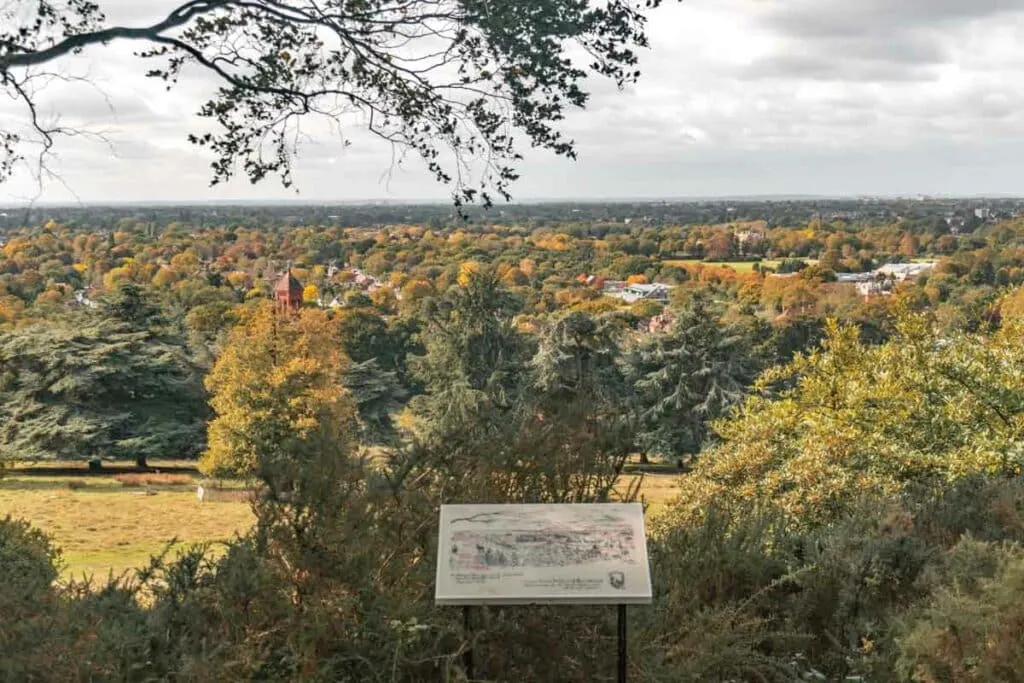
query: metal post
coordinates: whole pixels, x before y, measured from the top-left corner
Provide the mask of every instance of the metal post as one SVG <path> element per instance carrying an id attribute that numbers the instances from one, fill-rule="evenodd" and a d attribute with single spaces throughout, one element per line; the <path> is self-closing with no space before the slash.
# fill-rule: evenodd
<path id="1" fill-rule="evenodd" d="M 619 604 L 618 610 L 618 683 L 626 683 L 627 679 L 627 633 L 626 628 L 627 624 L 626 609 L 626 604 Z"/>
<path id="2" fill-rule="evenodd" d="M 464 633 L 467 640 L 467 648 L 464 654 L 464 666 L 467 680 L 472 681 L 474 677 L 474 666 L 472 644 L 472 630 L 470 606 L 463 606 L 464 618 Z"/>

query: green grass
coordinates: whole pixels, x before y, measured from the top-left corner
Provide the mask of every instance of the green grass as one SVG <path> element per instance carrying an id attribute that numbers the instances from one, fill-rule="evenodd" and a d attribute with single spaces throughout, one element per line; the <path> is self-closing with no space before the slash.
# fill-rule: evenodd
<path id="1" fill-rule="evenodd" d="M 152 556 L 160 553 L 172 539 L 178 539 L 178 548 L 194 543 L 226 541 L 247 530 L 255 520 L 238 482 L 224 482 L 225 489 L 209 492 L 205 503 L 200 503 L 196 494 L 197 474 L 190 484 L 126 486 L 115 478 L 115 473 L 85 476 L 45 474 L 46 466 L 36 466 L 30 475 L 23 466 L 12 468 L 0 482 L 0 515 L 26 519 L 49 534 L 62 551 L 64 578 L 80 578 L 84 575 L 104 579 L 112 572 L 115 576 L 146 565 Z M 643 474 L 640 499 L 649 504 L 648 515 L 658 514 L 676 495 L 679 474 L 671 473 Z M 638 475 L 623 476 L 621 487 L 626 488 Z M 60 463 L 65 468 L 74 465 Z"/>
<path id="2" fill-rule="evenodd" d="M 751 273 L 756 262 L 748 261 L 718 262 L 706 262 L 701 260 L 691 259 L 684 260 L 667 260 L 663 262 L 667 265 L 671 265 L 686 268 L 692 268 L 701 265 L 706 268 L 727 267 L 732 269 L 739 273 Z M 773 268 L 778 267 L 779 261 L 771 260 L 763 260 L 758 262 L 762 267 Z"/>

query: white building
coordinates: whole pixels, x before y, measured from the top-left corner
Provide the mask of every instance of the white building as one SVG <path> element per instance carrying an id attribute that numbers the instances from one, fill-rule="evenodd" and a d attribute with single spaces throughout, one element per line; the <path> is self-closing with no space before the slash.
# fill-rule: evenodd
<path id="1" fill-rule="evenodd" d="M 667 285 L 659 283 L 652 284 L 630 284 L 620 289 L 616 289 L 612 291 L 605 290 L 605 294 L 622 300 L 628 303 L 632 303 L 639 300 L 644 299 L 652 300 L 662 302 L 668 301 L 669 292 L 672 288 Z"/>
<path id="2" fill-rule="evenodd" d="M 927 262 L 925 263 L 909 263 L 887 264 L 882 266 L 874 271 L 874 274 L 900 282 L 914 278 L 933 269 L 938 264 L 935 262 Z"/>

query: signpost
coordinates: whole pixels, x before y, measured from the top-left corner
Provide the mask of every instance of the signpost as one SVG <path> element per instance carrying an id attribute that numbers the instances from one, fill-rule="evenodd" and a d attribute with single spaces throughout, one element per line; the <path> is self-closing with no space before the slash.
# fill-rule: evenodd
<path id="1" fill-rule="evenodd" d="M 464 606 L 467 632 L 470 626 L 469 607 L 479 605 L 575 604 L 618 604 L 618 681 L 626 681 L 626 604 L 650 604 L 652 595 L 642 504 L 617 504 L 441 505 L 435 596 L 436 605 Z M 467 676 L 472 677 L 472 652 L 466 653 Z"/>

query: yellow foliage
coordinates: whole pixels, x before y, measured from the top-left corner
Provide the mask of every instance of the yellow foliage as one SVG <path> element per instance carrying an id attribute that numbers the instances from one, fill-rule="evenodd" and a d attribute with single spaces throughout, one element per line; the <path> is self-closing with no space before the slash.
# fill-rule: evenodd
<path id="1" fill-rule="evenodd" d="M 464 262 L 460 266 L 458 280 L 458 284 L 463 287 L 467 287 L 473 275 L 479 273 L 482 267 L 479 262 L 473 260 Z"/>
<path id="2" fill-rule="evenodd" d="M 432 284 L 425 280 L 416 278 L 406 281 L 401 290 L 403 301 L 408 302 L 415 302 L 434 294 L 434 288 Z"/>
<path id="3" fill-rule="evenodd" d="M 317 286 L 313 284 L 309 284 L 304 287 L 302 296 L 305 303 L 316 303 L 319 297 L 319 290 Z"/>
<path id="4" fill-rule="evenodd" d="M 230 474 L 253 475 L 285 449 L 297 458 L 316 439 L 343 441 L 354 416 L 353 403 L 341 383 L 347 360 L 337 343 L 337 325 L 324 311 L 304 308 L 297 317 L 276 314 L 272 303 L 266 302 L 244 313 L 243 319 L 230 333 L 224 349 L 206 380 L 216 417 L 210 422 L 208 446 L 200 461 L 200 471 L 212 475 Z"/>
<path id="5" fill-rule="evenodd" d="M 166 267 L 161 267 L 152 280 L 153 285 L 159 287 L 167 287 L 177 281 L 178 275 L 173 269 Z"/>
<path id="6" fill-rule="evenodd" d="M 118 267 L 110 270 L 104 274 L 103 279 L 104 288 L 109 291 L 113 291 L 122 282 L 131 280 L 131 272 L 129 268 L 122 267 Z"/>
<path id="7" fill-rule="evenodd" d="M 1024 319 L 1024 288 L 1020 288 L 1006 297 L 1001 301 L 999 310 L 1003 317 L 1011 319 Z"/>
<path id="8" fill-rule="evenodd" d="M 647 284 L 648 280 L 645 274 L 636 274 L 628 276 L 627 280 L 627 284 Z"/>
<path id="9" fill-rule="evenodd" d="M 59 289 L 47 289 L 47 290 L 39 294 L 35 301 L 36 305 L 51 305 L 58 304 L 66 300 L 67 296 L 66 292 Z"/>
<path id="10" fill-rule="evenodd" d="M 1024 367 L 1024 326 L 1008 324 L 989 338 L 967 335 L 940 338 L 926 317 L 901 313 L 897 336 L 887 344 L 872 346 L 860 343 L 857 328 L 830 324 L 824 347 L 766 374 L 734 418 L 715 422 L 714 429 L 724 442 L 703 454 L 692 474 L 682 481 L 676 521 L 698 519 L 711 506 L 770 501 L 803 525 L 831 520 L 864 494 L 899 493 L 908 483 L 936 477 L 953 479 L 983 472 L 1017 476 L 1024 464 L 1018 436 L 1024 432 L 1024 412 L 1018 398 L 1024 394 L 1024 375 L 1007 369 Z M 773 385 L 779 393 L 761 393 Z M 792 388 L 778 390 L 780 381 Z"/>
<path id="11" fill-rule="evenodd" d="M 173 256 L 170 262 L 170 266 L 181 273 L 190 273 L 198 269 L 200 262 L 198 254 L 193 249 L 189 249 Z"/>
<path id="12" fill-rule="evenodd" d="M 250 279 L 247 273 L 239 271 L 235 271 L 228 274 L 226 278 L 228 283 L 235 289 L 246 289 L 250 283 Z"/>

